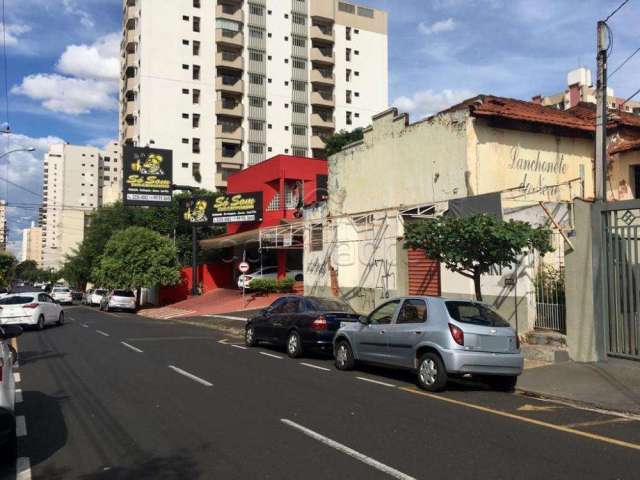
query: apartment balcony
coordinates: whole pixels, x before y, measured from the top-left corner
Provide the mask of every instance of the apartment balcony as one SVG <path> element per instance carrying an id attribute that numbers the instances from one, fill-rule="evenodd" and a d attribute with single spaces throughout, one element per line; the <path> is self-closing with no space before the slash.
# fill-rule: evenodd
<path id="1" fill-rule="evenodd" d="M 332 71 L 320 70 L 314 68 L 311 71 L 310 79 L 311 83 L 323 84 L 328 85 L 335 85 L 335 76 Z"/>
<path id="2" fill-rule="evenodd" d="M 219 28 L 216 31 L 216 42 L 221 45 L 225 45 L 239 48 L 243 48 L 244 44 L 244 36 L 242 32 L 238 32 Z"/>
<path id="3" fill-rule="evenodd" d="M 127 30 L 126 35 L 126 43 L 128 44 L 137 42 L 138 38 L 137 33 L 135 30 Z"/>
<path id="4" fill-rule="evenodd" d="M 128 6 L 126 9 L 125 13 L 127 20 L 137 18 L 138 16 L 138 10 L 136 6 L 135 5 L 133 6 Z"/>
<path id="5" fill-rule="evenodd" d="M 320 40 L 330 42 L 334 42 L 334 33 L 333 28 L 327 27 L 321 27 L 316 25 L 312 25 L 310 29 L 310 38 L 313 40 Z"/>
<path id="6" fill-rule="evenodd" d="M 216 7 L 216 19 L 224 19 L 244 23 L 244 13 L 241 7 L 242 2 L 233 2 L 229 3 L 219 3 Z"/>
<path id="7" fill-rule="evenodd" d="M 226 156 L 223 154 L 223 150 L 219 149 L 216 152 L 216 163 L 220 164 L 229 165 L 238 165 L 241 169 L 244 165 L 244 152 L 238 150 L 234 155 L 230 156 Z"/>
<path id="8" fill-rule="evenodd" d="M 128 53 L 126 56 L 126 65 L 129 66 L 138 66 L 139 57 L 137 52 L 132 52 L 134 53 Z"/>
<path id="9" fill-rule="evenodd" d="M 312 62 L 316 62 L 328 64 L 332 65 L 335 64 L 335 59 L 333 53 L 333 49 L 326 48 L 312 48 L 311 50 L 310 59 Z"/>
<path id="10" fill-rule="evenodd" d="M 216 114 L 221 115 L 244 118 L 244 106 L 240 103 L 234 103 L 229 101 L 221 100 L 216 101 Z"/>
<path id="11" fill-rule="evenodd" d="M 126 103 L 126 107 L 124 111 L 125 117 L 128 116 L 133 116 L 137 114 L 137 107 L 136 102 L 132 101 L 127 101 Z"/>
<path id="12" fill-rule="evenodd" d="M 324 150 L 326 145 L 324 138 L 318 135 L 312 135 L 311 138 L 311 149 L 316 150 Z"/>
<path id="13" fill-rule="evenodd" d="M 231 52 L 224 51 L 216 53 L 216 67 L 225 67 L 240 70 L 244 70 L 244 59 L 241 55 Z"/>
<path id="14" fill-rule="evenodd" d="M 241 143 L 243 141 L 244 133 L 244 129 L 238 124 L 237 126 L 223 125 L 216 125 L 216 138 L 222 140 L 226 142 Z"/>
<path id="15" fill-rule="evenodd" d="M 125 139 L 132 139 L 138 136 L 138 130 L 136 125 L 125 125 L 124 131 L 124 135 Z"/>
<path id="16" fill-rule="evenodd" d="M 322 115 L 315 113 L 311 114 L 310 125 L 313 127 L 318 127 L 330 129 L 335 129 L 335 118 L 332 116 Z"/>
<path id="17" fill-rule="evenodd" d="M 332 93 L 316 92 L 311 92 L 311 96 L 310 103 L 313 105 L 329 107 L 334 107 L 335 103 L 335 97 Z"/>
<path id="18" fill-rule="evenodd" d="M 125 91 L 133 91 L 137 89 L 139 84 L 139 80 L 138 76 L 133 76 L 135 77 L 130 77 L 126 78 L 125 83 Z"/>
<path id="19" fill-rule="evenodd" d="M 223 75 L 216 78 L 216 91 L 227 92 L 237 94 L 243 94 L 244 90 L 244 84 L 242 80 L 238 77 Z"/>

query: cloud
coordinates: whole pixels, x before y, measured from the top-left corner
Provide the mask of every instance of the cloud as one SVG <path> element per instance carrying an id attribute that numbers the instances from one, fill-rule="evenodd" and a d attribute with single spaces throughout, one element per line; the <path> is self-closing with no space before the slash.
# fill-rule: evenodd
<path id="1" fill-rule="evenodd" d="M 474 96 L 475 94 L 469 90 L 453 90 L 447 89 L 437 92 L 430 89 L 416 92 L 411 97 L 403 96 L 396 99 L 393 103 L 400 111 L 416 115 L 420 118 L 431 115 L 443 110 Z"/>
<path id="2" fill-rule="evenodd" d="M 119 34 L 113 33 L 100 38 L 90 45 L 85 44 L 68 46 L 57 62 L 56 69 L 59 73 L 43 73 L 33 74 L 23 78 L 21 84 L 14 86 L 11 91 L 15 95 L 21 95 L 40 102 L 45 109 L 70 115 L 87 114 L 95 110 L 110 111 L 117 109 L 118 101 L 117 97 L 120 66 L 119 57 Z"/>
<path id="3" fill-rule="evenodd" d="M 7 46 L 14 46 L 18 45 L 21 36 L 31 31 L 31 27 L 27 25 L 23 24 L 7 24 L 5 31 L 5 38 Z"/>
<path id="4" fill-rule="evenodd" d="M 430 25 L 428 25 L 424 22 L 420 22 L 418 26 L 418 30 L 423 34 L 428 35 L 446 32 L 452 31 L 457 28 L 457 22 L 452 18 L 447 18 L 449 19 L 437 21 Z"/>
<path id="5" fill-rule="evenodd" d="M 95 23 L 92 16 L 87 12 L 83 10 L 78 7 L 74 0 L 63 0 L 64 12 L 69 15 L 76 16 L 80 19 L 80 23 L 86 28 L 95 28 Z"/>
<path id="6" fill-rule="evenodd" d="M 113 33 L 100 38 L 91 45 L 69 45 L 61 56 L 56 66 L 58 72 L 76 77 L 103 80 L 117 81 L 120 74 L 119 50 L 120 46 L 120 34 Z"/>

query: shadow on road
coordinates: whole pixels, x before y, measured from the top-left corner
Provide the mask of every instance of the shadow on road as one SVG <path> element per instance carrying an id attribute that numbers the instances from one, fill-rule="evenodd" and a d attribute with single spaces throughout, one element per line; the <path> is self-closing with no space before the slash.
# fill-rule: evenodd
<path id="1" fill-rule="evenodd" d="M 24 365 L 37 362 L 37 361 L 56 358 L 60 358 L 66 356 L 66 353 L 56 352 L 49 350 L 45 351 L 20 351 L 18 356 L 20 365 L 24 366 Z"/>
<path id="2" fill-rule="evenodd" d="M 28 425 L 30 431 L 26 441 L 28 445 L 19 444 L 18 452 L 20 456 L 24 449 L 29 456 L 32 467 L 41 463 L 46 460 L 63 447 L 67 442 L 67 428 L 61 407 L 61 405 L 68 397 L 60 396 L 53 397 L 37 391 L 23 391 L 24 407 L 27 413 Z M 47 475 L 46 479 L 64 478 L 64 471 L 61 476 Z"/>
<path id="3" fill-rule="evenodd" d="M 190 479 L 198 478 L 201 474 L 200 470 L 193 459 L 184 451 L 179 451 L 178 453 L 168 456 L 152 458 L 135 466 L 121 466 L 111 467 L 92 474 L 78 477 L 83 480 L 123 480 L 152 479 L 157 480 Z"/>

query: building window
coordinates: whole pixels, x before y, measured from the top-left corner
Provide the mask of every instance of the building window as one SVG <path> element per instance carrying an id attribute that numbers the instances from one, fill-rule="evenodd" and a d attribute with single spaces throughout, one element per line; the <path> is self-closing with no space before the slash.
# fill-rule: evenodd
<path id="1" fill-rule="evenodd" d="M 249 126 L 251 130 L 255 130 L 260 131 L 264 130 L 264 122 L 259 120 L 250 119 L 249 122 Z"/>
<path id="2" fill-rule="evenodd" d="M 192 152 L 196 154 L 199 154 L 200 152 L 200 139 L 198 138 L 193 138 L 192 141 Z"/>
<path id="3" fill-rule="evenodd" d="M 260 97 L 249 96 L 249 103 L 251 107 L 259 108 L 263 108 L 265 99 Z"/>
<path id="4" fill-rule="evenodd" d="M 249 143 L 249 152 L 253 154 L 263 154 L 264 152 L 264 145 L 262 144 L 253 143 Z"/>
<path id="5" fill-rule="evenodd" d="M 351 104 L 352 102 L 352 91 L 350 90 L 346 90 L 346 103 Z"/>
<path id="6" fill-rule="evenodd" d="M 188 163 L 184 163 L 184 162 L 181 164 L 182 168 L 188 168 Z"/>
<path id="7" fill-rule="evenodd" d="M 200 32 L 200 17 L 193 17 L 193 31 L 196 32 Z"/>
<path id="8" fill-rule="evenodd" d="M 298 14 L 293 14 L 292 17 L 292 23 L 300 25 L 306 25 L 306 16 Z"/>
<path id="9" fill-rule="evenodd" d="M 183 70 L 187 70 L 189 69 L 189 65 L 185 64 L 183 64 L 182 67 Z"/>
<path id="10" fill-rule="evenodd" d="M 199 41 L 194 41 L 193 44 L 193 55 L 195 56 L 199 56 L 200 54 L 200 47 L 201 45 Z"/>
<path id="11" fill-rule="evenodd" d="M 183 21 L 189 21 L 189 16 L 185 15 L 182 17 Z"/>
<path id="12" fill-rule="evenodd" d="M 351 54 L 352 50 L 350 48 L 346 48 L 346 61 L 351 61 Z"/>
<path id="13" fill-rule="evenodd" d="M 192 116 L 192 127 L 195 128 L 199 128 L 200 126 L 200 114 L 195 114 L 195 112 Z"/>
<path id="14" fill-rule="evenodd" d="M 306 69 L 306 60 L 297 58 L 293 58 L 292 60 L 292 64 L 293 68 L 302 69 Z"/>
<path id="15" fill-rule="evenodd" d="M 262 39 L 264 38 L 264 30 L 253 28 L 249 28 L 249 35 L 251 38 Z"/>
<path id="16" fill-rule="evenodd" d="M 314 252 L 323 250 L 323 224 L 312 224 L 310 231 L 310 250 Z"/>
<path id="17" fill-rule="evenodd" d="M 194 179 L 198 182 L 202 181 L 201 180 L 200 163 L 196 162 L 195 161 L 192 165 L 192 175 Z"/>
<path id="18" fill-rule="evenodd" d="M 294 147 L 292 147 L 292 155 L 296 156 L 305 157 L 307 154 L 307 150 L 302 148 Z"/>
<path id="19" fill-rule="evenodd" d="M 345 30 L 346 38 L 346 40 L 351 40 L 351 27 L 349 27 L 347 26 Z"/>
<path id="20" fill-rule="evenodd" d="M 300 91 L 306 91 L 307 87 L 307 83 L 303 81 L 293 80 L 292 84 L 293 88 L 293 90 Z"/>
<path id="21" fill-rule="evenodd" d="M 188 46 L 190 43 L 190 41 L 186 39 L 183 39 L 182 42 L 183 45 Z"/>
<path id="22" fill-rule="evenodd" d="M 351 81 L 352 71 L 351 69 L 347 69 L 346 72 L 346 80 L 347 82 Z"/>
<path id="23" fill-rule="evenodd" d="M 193 104 L 199 104 L 200 102 L 200 90 L 198 89 L 193 89 L 192 96 Z"/>
<path id="24" fill-rule="evenodd" d="M 187 113 L 183 113 L 182 116 L 183 119 L 187 119 L 189 118 L 189 114 Z"/>
<path id="25" fill-rule="evenodd" d="M 264 84 L 264 80 L 265 78 L 264 76 L 252 73 L 249 73 L 249 81 L 251 84 L 262 85 Z"/>
<path id="26" fill-rule="evenodd" d="M 292 131 L 294 135 L 302 136 L 306 136 L 307 132 L 307 127 L 303 125 L 292 125 Z"/>
<path id="27" fill-rule="evenodd" d="M 187 144 L 189 143 L 189 139 L 187 138 L 182 138 L 182 142 L 183 144 Z"/>
<path id="28" fill-rule="evenodd" d="M 264 61 L 264 53 L 260 51 L 256 50 L 249 50 L 249 58 L 251 61 L 262 62 Z"/>
<path id="29" fill-rule="evenodd" d="M 348 111 L 346 113 L 346 124 L 348 125 L 352 125 L 352 112 Z"/>
<path id="30" fill-rule="evenodd" d="M 250 8 L 250 13 L 251 15 L 262 16 L 264 15 L 264 10 L 261 6 L 253 4 L 249 4 Z"/>
<path id="31" fill-rule="evenodd" d="M 193 76 L 193 80 L 200 80 L 200 66 L 198 65 L 193 65 L 192 74 L 193 72 L 192 78 Z"/>
<path id="32" fill-rule="evenodd" d="M 292 111 L 296 113 L 300 113 L 305 114 L 307 111 L 307 105 L 302 103 L 292 103 Z"/>
<path id="33" fill-rule="evenodd" d="M 374 18 L 374 10 L 369 8 L 358 6 L 358 15 L 361 16 L 369 18 Z"/>
<path id="34" fill-rule="evenodd" d="M 200 8 L 201 6 L 201 1 L 199 0 L 193 0 L 193 7 L 196 8 Z"/>
<path id="35" fill-rule="evenodd" d="M 187 94 L 188 96 L 189 92 L 189 89 L 182 89 L 182 93 L 185 94 Z"/>
<path id="36" fill-rule="evenodd" d="M 350 3 L 339 2 L 338 6 L 338 10 L 344 12 L 352 14 L 356 14 L 356 9 L 355 5 L 349 4 Z"/>
<path id="37" fill-rule="evenodd" d="M 292 42 L 293 46 L 304 48 L 306 47 L 306 40 L 304 37 L 292 36 Z"/>

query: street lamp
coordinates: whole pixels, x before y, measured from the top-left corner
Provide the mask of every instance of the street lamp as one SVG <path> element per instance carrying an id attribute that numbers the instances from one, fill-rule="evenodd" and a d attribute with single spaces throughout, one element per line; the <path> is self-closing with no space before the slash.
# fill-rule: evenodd
<path id="1" fill-rule="evenodd" d="M 22 147 L 12 150 L 8 151 L 2 154 L 0 154 L 0 159 L 13 153 L 22 152 L 32 152 L 36 150 L 36 148 L 34 147 Z"/>

